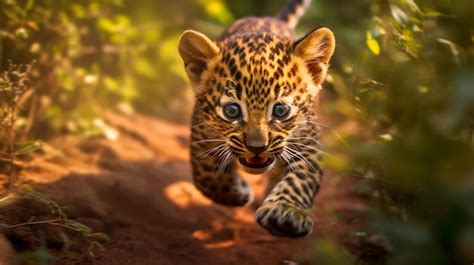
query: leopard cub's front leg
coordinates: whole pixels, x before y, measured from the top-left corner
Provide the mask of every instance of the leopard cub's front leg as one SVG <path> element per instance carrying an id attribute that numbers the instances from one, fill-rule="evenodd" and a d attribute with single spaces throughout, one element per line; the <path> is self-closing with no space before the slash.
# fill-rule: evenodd
<path id="1" fill-rule="evenodd" d="M 313 225 L 312 212 L 313 201 L 319 189 L 322 178 L 322 171 L 317 162 L 317 148 L 310 145 L 304 145 L 301 143 L 290 144 L 290 149 L 284 154 L 286 166 L 281 172 L 282 176 L 281 181 L 278 182 L 265 199 L 263 203 L 256 212 L 256 219 L 259 224 L 271 233 L 275 235 L 291 237 L 298 237 L 307 235 L 311 233 Z"/>

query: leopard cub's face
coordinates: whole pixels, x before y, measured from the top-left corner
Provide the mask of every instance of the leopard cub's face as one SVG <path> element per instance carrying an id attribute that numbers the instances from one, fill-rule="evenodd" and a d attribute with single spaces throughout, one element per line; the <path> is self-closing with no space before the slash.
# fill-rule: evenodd
<path id="1" fill-rule="evenodd" d="M 262 65 L 250 65 L 250 72 L 258 72 L 264 67 L 269 74 L 260 77 L 253 81 L 233 80 L 212 71 L 209 75 L 209 80 L 216 80 L 216 84 L 212 90 L 218 92 L 215 97 L 209 97 L 214 106 L 211 118 L 216 121 L 211 123 L 210 129 L 218 133 L 220 138 L 227 140 L 226 144 L 232 150 L 232 154 L 247 172 L 258 174 L 267 170 L 279 159 L 284 159 L 284 151 L 288 151 L 286 143 L 291 140 L 293 130 L 304 122 L 310 108 L 312 95 L 305 89 L 312 85 L 303 78 L 296 78 L 307 72 L 299 73 L 298 69 L 304 69 L 304 66 L 298 67 L 298 60 L 294 60 L 292 69 L 276 66 L 276 62 L 271 64 L 267 62 Z M 287 78 L 291 71 L 294 71 L 295 79 Z M 275 78 L 279 71 L 283 73 L 283 78 Z M 217 60 L 216 65 L 225 65 L 221 60 Z M 235 70 L 247 73 L 246 68 Z M 294 91 L 291 87 L 300 87 Z M 291 55 L 285 55 L 291 59 Z M 267 84 L 263 88 L 261 84 Z M 204 83 L 214 83 L 210 81 Z"/>
<path id="2" fill-rule="evenodd" d="M 195 89 L 196 97 L 193 125 L 199 127 L 197 140 L 208 140 L 209 152 L 214 151 L 213 155 L 218 157 L 222 165 L 237 160 L 246 172 L 257 174 L 263 173 L 280 160 L 287 161 L 294 157 L 291 142 L 305 136 L 299 130 L 312 114 L 312 103 L 326 74 L 327 64 L 334 50 L 334 37 L 328 29 L 320 29 L 311 33 L 300 41 L 293 43 L 273 35 L 262 34 L 233 38 L 220 43 L 214 43 L 198 32 L 184 33 L 180 43 L 180 52 L 186 64 L 186 69 Z"/>

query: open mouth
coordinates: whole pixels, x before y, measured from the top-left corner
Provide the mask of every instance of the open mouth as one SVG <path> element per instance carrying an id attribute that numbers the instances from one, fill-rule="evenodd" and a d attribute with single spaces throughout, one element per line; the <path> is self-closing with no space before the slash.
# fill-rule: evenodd
<path id="1" fill-rule="evenodd" d="M 264 168 L 272 164 L 274 160 L 274 157 L 264 158 L 257 156 L 253 156 L 255 157 L 247 158 L 242 158 L 244 157 L 239 158 L 239 162 L 246 167 L 252 168 L 255 169 L 259 169 Z"/>

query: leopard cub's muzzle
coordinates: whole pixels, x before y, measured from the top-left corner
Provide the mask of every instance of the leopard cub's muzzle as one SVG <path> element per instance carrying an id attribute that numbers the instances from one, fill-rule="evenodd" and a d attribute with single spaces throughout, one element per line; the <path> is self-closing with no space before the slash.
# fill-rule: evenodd
<path id="1" fill-rule="evenodd" d="M 245 146 L 248 152 L 243 156 L 239 157 L 239 161 L 244 170 L 248 173 L 253 174 L 262 174 L 272 166 L 275 161 L 275 158 L 267 152 L 269 140 L 268 137 L 268 129 L 260 127 L 255 127 L 247 130 L 244 136 L 245 140 Z"/>

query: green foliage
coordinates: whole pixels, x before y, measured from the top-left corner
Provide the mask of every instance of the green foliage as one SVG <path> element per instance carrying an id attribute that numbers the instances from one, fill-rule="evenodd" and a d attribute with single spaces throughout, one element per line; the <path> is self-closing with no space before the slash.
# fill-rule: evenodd
<path id="1" fill-rule="evenodd" d="M 173 3 L 142 0 L 137 1 L 115 0 L 37 1 L 8 0 L 0 2 L 0 51 L 3 56 L 0 60 L 0 70 L 4 61 L 11 60 L 15 63 L 27 63 L 36 60 L 31 83 L 36 95 L 25 107 L 21 114 L 35 120 L 33 130 L 42 137 L 52 130 L 63 129 L 92 136 L 103 134 L 103 130 L 94 122 L 106 108 L 130 112 L 135 108 L 141 111 L 157 114 L 164 114 L 177 120 L 184 116 L 183 99 L 187 102 L 191 98 L 181 60 L 176 52 L 176 44 L 181 31 L 194 23 L 196 27 L 213 25 L 217 28 L 233 20 L 233 16 L 222 2 L 196 1 L 197 2 L 180 1 Z M 203 23 L 205 17 L 214 22 L 210 23 Z M 184 8 L 192 12 L 187 14 Z M 158 8 L 165 5 L 166 9 Z"/>
<path id="2" fill-rule="evenodd" d="M 13 154 L 14 156 L 18 156 L 27 155 L 32 153 L 42 148 L 42 142 L 38 140 L 34 141 L 32 141 L 22 144 L 17 148 Z"/>
<path id="3" fill-rule="evenodd" d="M 17 120 L 19 108 L 20 108 L 22 103 L 28 95 L 29 87 L 28 83 L 32 65 L 16 65 L 9 62 L 8 68 L 4 71 L 0 73 L 0 125 L 2 129 L 2 139 L 7 138 L 6 134 L 11 134 Z"/>
<path id="4" fill-rule="evenodd" d="M 472 202 L 474 191 L 474 144 L 473 140 L 474 118 L 474 34 L 474 7 L 469 0 L 446 1 L 442 0 L 359 0 L 355 1 L 335 0 L 315 0 L 298 27 L 301 36 L 316 27 L 325 26 L 334 30 L 338 44 L 325 87 L 326 96 L 321 103 L 322 111 L 331 117 L 331 129 L 322 128 L 326 133 L 326 166 L 344 175 L 353 175 L 361 178 L 373 207 L 369 229 L 348 235 L 349 240 L 368 239 L 373 235 L 387 239 L 391 247 L 383 246 L 384 251 L 391 249 L 392 253 L 385 262 L 389 264 L 468 264 L 474 260 L 472 228 L 474 224 Z M 249 14 L 266 15 L 275 13 L 286 1 L 227 1 L 238 18 Z M 320 242 L 316 250 L 324 255 L 315 259 L 318 264 L 346 264 L 343 254 L 339 257 L 328 242 Z M 356 257 L 362 263 L 382 264 L 385 258 L 373 260 Z"/>
<path id="5" fill-rule="evenodd" d="M 328 80 L 335 100 L 322 103 L 324 109 L 340 120 L 334 128 L 338 135 L 329 135 L 328 153 L 335 154 L 336 158 L 328 158 L 328 165 L 346 173 L 363 168 L 362 175 L 373 184 L 373 198 L 375 212 L 372 233 L 380 233 L 386 236 L 394 248 L 387 264 L 459 264 L 472 263 L 472 227 L 474 220 L 472 213 L 473 183 L 474 174 L 473 109 L 474 44 L 472 36 L 474 24 L 469 18 L 474 14 L 474 9 L 469 1 L 419 1 L 395 0 L 366 2 L 366 8 L 371 14 L 366 17 L 367 25 L 357 29 L 365 39 L 341 44 Z M 345 31 L 352 26 L 336 25 L 336 31 Z M 349 53 L 357 55 L 345 57 Z"/>
<path id="6" fill-rule="evenodd" d="M 20 155 L 25 155 L 39 148 L 38 142 L 23 145 L 18 149 L 15 145 L 18 138 L 18 130 L 19 112 L 22 105 L 31 94 L 31 90 L 28 85 L 32 64 L 26 65 L 16 65 L 9 62 L 8 68 L 4 72 L 0 72 L 0 138 L 1 142 L 0 147 L 0 163 L 4 163 L 9 180 L 8 190 L 12 191 L 16 182 L 15 158 Z"/>
<path id="7" fill-rule="evenodd" d="M 335 32 L 338 44 L 325 88 L 328 95 L 320 108 L 332 118 L 331 130 L 327 130 L 326 165 L 343 175 L 350 173 L 362 177 L 374 209 L 370 229 L 355 233 L 357 238 L 367 237 L 371 234 L 382 235 L 393 245 L 393 252 L 387 260 L 387 264 L 471 264 L 474 260 L 473 208 L 474 162 L 474 6 L 471 0 L 315 0 L 298 28 L 300 36 L 319 26 L 327 26 Z M 31 72 L 31 87 L 36 93 L 20 112 L 19 122 L 30 116 L 36 132 L 45 132 L 45 128 L 62 128 L 89 136 L 113 134 L 100 114 L 105 108 L 129 112 L 133 109 L 175 117 L 173 113 L 185 112 L 192 97 L 175 47 L 179 34 L 186 28 L 195 28 L 215 37 L 235 18 L 251 15 L 273 15 L 287 0 L 228 1 L 78 0 L 5 0 L 0 2 L 0 66 L 3 72 L 9 68 L 3 63 L 10 59 L 16 64 L 36 62 Z M 334 244 L 320 241 L 317 248 L 326 264 L 346 264 L 347 256 L 339 256 Z M 81 231 L 87 237 L 103 237 L 61 216 L 62 224 Z M 31 152 L 41 145 L 37 142 L 15 146 L 17 156 Z M 8 115 L 3 110 L 0 117 L 4 120 Z M 48 200 L 38 195 L 37 200 Z"/>
<path id="8" fill-rule="evenodd" d="M 36 190 L 31 185 L 24 184 L 20 188 L 16 196 L 23 199 L 30 199 L 40 203 L 48 207 L 51 214 L 55 217 L 45 220 L 37 220 L 34 216 L 26 222 L 22 223 L 9 225 L 2 223 L 0 225 L 6 229 L 12 229 L 23 226 L 49 225 L 58 227 L 61 229 L 60 233 L 64 246 L 62 252 L 58 254 L 65 257 L 69 256 L 73 259 L 78 259 L 77 255 L 69 250 L 71 243 L 67 234 L 67 232 L 73 232 L 78 233 L 89 243 L 87 253 L 90 257 L 94 257 L 94 252 L 96 248 L 103 250 L 102 244 L 110 241 L 109 236 L 105 233 L 101 232 L 97 232 L 88 226 L 75 220 L 69 218 L 65 212 L 64 207 L 44 194 Z M 49 264 L 56 255 L 52 255 L 45 245 L 42 240 L 42 246 L 38 249 L 21 253 L 17 255 L 17 260 L 23 264 L 35 264 L 33 265 Z"/>
<path id="9" fill-rule="evenodd" d="M 19 264 L 32 265 L 46 265 L 50 264 L 54 260 L 52 254 L 50 254 L 46 248 L 42 247 L 43 248 L 34 251 L 26 252 L 19 254 L 16 256 L 16 260 Z"/>
<path id="10" fill-rule="evenodd" d="M 341 249 L 337 245 L 332 242 L 328 240 L 318 240 L 315 247 L 319 257 L 314 257 L 322 264 L 329 264 L 348 265 L 352 264 L 351 258 L 345 252 L 341 252 Z"/>
<path id="11" fill-rule="evenodd" d="M 48 206 L 52 214 L 56 215 L 58 217 L 53 221 L 47 223 L 55 225 L 59 224 L 61 227 L 75 231 L 81 233 L 85 237 L 91 240 L 91 244 L 99 245 L 100 247 L 100 242 L 108 242 L 110 239 L 107 234 L 100 232 L 94 232 L 93 229 L 81 223 L 74 220 L 68 218 L 62 207 L 56 202 L 44 194 L 35 190 L 31 185 L 23 184 L 21 191 L 21 197 L 32 199 L 41 203 Z"/>

